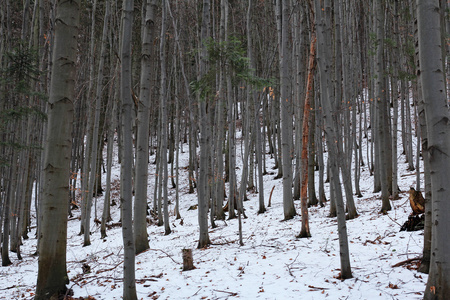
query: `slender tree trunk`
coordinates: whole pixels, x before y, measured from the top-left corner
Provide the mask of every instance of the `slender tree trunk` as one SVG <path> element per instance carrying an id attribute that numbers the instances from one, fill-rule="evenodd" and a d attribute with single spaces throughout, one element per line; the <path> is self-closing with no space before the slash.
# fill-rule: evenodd
<path id="1" fill-rule="evenodd" d="M 316 45 L 316 38 L 314 21 L 311 21 L 311 40 L 309 58 L 306 90 L 306 94 L 303 113 L 302 140 L 301 163 L 301 205 L 302 225 L 299 237 L 310 237 L 311 235 L 309 228 L 308 199 L 307 187 L 308 179 L 308 145 L 309 129 L 309 122 L 311 107 L 311 101 L 314 101 L 313 96 L 313 86 L 315 65 Z M 311 20 L 314 20 L 314 11 L 311 5 Z"/>
<path id="2" fill-rule="evenodd" d="M 326 138 L 329 152 L 329 156 L 331 176 L 331 194 L 335 197 L 338 226 L 339 244 L 341 268 L 341 279 L 345 279 L 352 278 L 347 232 L 345 218 L 345 211 L 341 186 L 339 178 L 339 164 L 338 160 L 342 159 L 339 152 L 340 150 L 336 142 L 338 140 L 337 127 L 337 116 L 333 112 L 333 105 L 331 97 L 331 76 L 330 72 L 331 56 L 331 50 L 330 41 L 327 37 L 327 26 L 324 18 L 326 13 L 330 12 L 323 12 L 331 8 L 329 0 L 325 0 L 323 10 L 320 4 L 316 3 L 317 37 L 318 49 L 317 60 L 320 77 L 321 91 L 321 101 L 324 113 Z"/>
<path id="3" fill-rule="evenodd" d="M 11 219 L 11 211 L 15 190 L 13 186 L 13 177 L 16 172 L 17 168 L 17 159 L 15 151 L 13 149 L 12 154 L 12 164 L 10 170 L 8 188 L 6 193 L 6 197 L 4 205 L 4 214 L 2 215 L 3 219 L 3 235 L 1 251 L 2 257 L 2 266 L 7 266 L 12 263 L 9 257 L 10 244 L 10 240 L 9 235 L 10 237 Z"/>
<path id="4" fill-rule="evenodd" d="M 266 210 L 264 202 L 264 196 L 263 163 L 263 156 L 264 150 L 262 146 L 261 137 L 260 110 L 261 103 L 261 99 L 257 96 L 253 97 L 254 103 L 254 128 L 253 133 L 256 137 L 255 138 L 255 148 L 258 173 L 259 204 L 258 213 L 264 213 Z M 253 52 L 252 35 L 252 18 L 251 14 L 253 9 L 253 4 L 254 0 L 248 0 L 247 19 L 247 48 L 250 66 L 251 69 L 255 70 L 255 61 Z"/>
<path id="5" fill-rule="evenodd" d="M 317 147 L 316 150 L 318 162 L 319 172 L 319 205 L 323 207 L 327 201 L 325 193 L 324 182 L 325 165 L 324 158 L 324 152 L 323 139 L 322 130 L 318 130 L 316 134 L 317 144 L 316 142 Z M 317 125 L 318 129 L 323 127 L 323 119 L 321 110 L 316 110 L 316 115 Z M 316 107 L 319 107 L 320 100 L 319 97 L 315 97 Z"/>
<path id="6" fill-rule="evenodd" d="M 110 206 L 111 198 L 111 192 L 110 194 L 111 186 L 111 174 L 113 153 L 114 141 L 114 132 L 116 123 L 114 117 L 116 115 L 116 104 L 117 102 L 114 98 L 111 104 L 109 104 L 113 107 L 109 110 L 111 114 L 106 114 L 113 116 L 110 120 L 107 131 L 107 166 L 106 185 L 104 201 L 102 216 L 101 225 L 101 238 L 106 238 L 106 223 L 111 220 Z"/>
<path id="7" fill-rule="evenodd" d="M 91 161 L 88 192 L 86 204 L 86 212 L 84 228 L 84 242 L 83 246 L 87 246 L 91 244 L 90 239 L 90 228 L 92 201 L 89 201 L 95 193 L 95 198 L 97 194 L 97 191 L 94 192 L 94 188 L 96 180 L 97 170 L 97 161 L 99 146 L 98 148 L 99 141 L 98 143 L 100 121 L 101 103 L 103 84 L 103 76 L 106 51 L 106 47 L 108 31 L 109 11 L 107 8 L 105 12 L 101 45 L 100 58 L 98 71 L 97 82 L 95 97 L 95 110 L 93 127 L 92 138 L 92 146 Z"/>
<path id="8" fill-rule="evenodd" d="M 198 191 L 198 207 L 199 233 L 199 239 L 198 248 L 203 248 L 210 244 L 210 241 L 208 231 L 208 210 L 209 196 L 207 193 L 208 178 L 207 177 L 209 165 L 209 158 L 208 147 L 209 141 L 208 118 L 206 103 L 209 99 L 199 99 L 200 113 L 200 165 Z M 210 0 L 203 0 L 202 17 L 200 40 L 202 44 L 200 58 L 200 78 L 206 74 L 208 66 L 207 57 L 206 41 L 209 36 L 210 16 Z"/>
<path id="9" fill-rule="evenodd" d="M 143 22 L 142 47 L 140 85 L 139 99 L 137 120 L 138 130 L 137 128 L 136 164 L 134 214 L 134 239 L 137 254 L 149 249 L 148 236 L 146 228 L 147 224 L 146 220 L 148 183 L 149 133 L 150 112 L 151 102 L 151 78 L 152 66 L 151 59 L 153 44 L 155 22 L 154 22 L 156 6 L 156 0 L 147 0 L 145 6 L 145 14 Z"/>
<path id="10" fill-rule="evenodd" d="M 376 59 L 374 75 L 376 79 L 375 86 L 375 94 L 378 116 L 378 120 L 377 124 L 378 128 L 378 143 L 377 143 L 379 154 L 379 168 L 375 171 L 379 172 L 381 181 L 381 191 L 382 205 L 381 210 L 384 214 L 391 209 L 390 200 L 388 175 L 387 173 L 389 169 L 387 166 L 388 145 L 386 144 L 392 142 L 388 139 L 387 132 L 388 128 L 387 111 L 387 102 L 386 89 L 384 84 L 385 80 L 384 69 L 384 18 L 385 11 L 383 5 L 382 0 L 376 0 L 374 3 L 374 9 L 376 13 L 376 28 L 377 38 Z"/>
<path id="11" fill-rule="evenodd" d="M 287 220 L 292 219 L 296 214 L 293 200 L 292 189 L 293 180 L 292 179 L 292 146 L 291 142 L 293 129 L 292 128 L 292 98 L 290 97 L 289 84 L 289 39 L 288 35 L 289 29 L 289 19 L 290 9 L 289 0 L 281 0 L 282 9 L 281 10 L 281 37 L 280 41 L 281 57 L 280 65 L 281 105 L 281 121 L 282 125 L 281 129 L 282 153 L 283 187 L 283 199 L 284 219 Z"/>
<path id="12" fill-rule="evenodd" d="M 163 1 L 162 6 L 162 20 L 160 42 L 160 54 L 161 76 L 160 104 L 161 110 L 161 130 L 160 134 L 161 140 L 161 152 L 160 150 L 161 167 L 160 174 L 162 175 L 161 182 L 164 202 L 163 203 L 163 210 L 165 233 L 167 235 L 171 233 L 168 208 L 168 160 L 167 156 L 168 142 L 168 125 L 167 98 L 166 94 L 167 85 L 165 45 L 166 45 L 166 21 L 167 17 L 166 8 L 166 1 Z"/>
<path id="13" fill-rule="evenodd" d="M 132 100 L 131 63 L 131 49 L 134 0 L 124 0 L 122 8 L 122 30 L 121 75 L 122 122 L 123 146 L 123 152 L 121 170 L 121 199 L 122 221 L 122 229 L 124 252 L 124 263 L 123 298 L 126 300 L 137 300 L 135 277 L 135 249 L 132 216 L 132 165 L 133 154 L 132 121 L 132 108 L 133 104 Z"/>
<path id="14" fill-rule="evenodd" d="M 175 118 L 175 131 L 174 135 L 175 135 L 174 139 L 175 155 L 175 184 L 176 188 L 175 193 L 175 213 L 176 219 L 181 219 L 180 209 L 179 196 L 179 163 L 180 141 L 180 99 L 176 99 L 176 104 L 175 111 L 176 109 Z M 175 81 L 175 94 L 178 95 L 178 83 L 179 82 Z M 174 58 L 175 69 L 176 67 L 176 58 Z M 170 5 L 168 2 L 167 8 L 170 9 Z"/>

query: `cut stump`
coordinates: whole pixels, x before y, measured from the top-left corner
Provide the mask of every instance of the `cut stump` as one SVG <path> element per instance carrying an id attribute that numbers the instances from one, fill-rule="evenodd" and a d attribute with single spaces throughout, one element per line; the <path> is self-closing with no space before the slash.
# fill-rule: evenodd
<path id="1" fill-rule="evenodd" d="M 183 268 L 183 271 L 187 271 L 190 270 L 195 269 L 193 262 L 192 249 L 182 249 Z"/>

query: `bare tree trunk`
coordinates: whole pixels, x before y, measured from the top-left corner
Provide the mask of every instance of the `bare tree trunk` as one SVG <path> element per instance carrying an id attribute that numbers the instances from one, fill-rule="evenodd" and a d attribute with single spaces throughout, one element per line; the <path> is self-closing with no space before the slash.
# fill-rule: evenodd
<path id="1" fill-rule="evenodd" d="M 124 263 L 123 298 L 126 300 L 137 300 L 135 277 L 135 249 L 132 216 L 132 161 L 133 157 L 132 118 L 132 108 L 133 104 L 132 100 L 131 63 L 131 50 L 134 0 L 124 0 L 122 8 L 122 25 L 121 80 L 122 118 L 123 152 L 121 170 L 121 193 L 122 229 L 124 252 Z"/>
<path id="2" fill-rule="evenodd" d="M 161 130 L 160 134 L 161 140 L 161 149 L 160 153 L 161 165 L 160 175 L 162 175 L 161 179 L 163 196 L 164 200 L 163 205 L 163 210 L 165 233 L 167 235 L 171 233 L 168 209 L 168 163 L 167 155 L 168 141 L 168 125 L 167 100 L 166 91 L 167 87 L 166 62 L 165 48 L 166 42 L 166 32 L 167 22 L 166 1 L 163 1 L 162 6 L 162 20 L 160 42 L 160 54 L 161 76 L 160 104 L 161 110 Z"/>
<path id="3" fill-rule="evenodd" d="M 156 0 L 147 0 L 145 6 L 145 14 L 143 22 L 142 47 L 140 85 L 139 99 L 137 121 L 138 130 L 137 128 L 136 164 L 134 214 L 134 238 L 137 255 L 149 248 L 146 217 L 147 207 L 148 178 L 149 136 L 149 123 L 151 100 L 151 77 L 152 69 L 151 59 L 153 44 L 155 22 L 154 22 L 156 6 Z"/>
<path id="4" fill-rule="evenodd" d="M 450 120 L 442 63 L 441 36 L 440 9 L 438 0 L 429 1 L 417 0 L 417 11 L 419 46 L 420 74 L 427 130 L 428 146 L 428 154 L 426 158 L 429 162 L 432 194 L 432 223 L 431 260 L 428 280 L 425 292 L 424 299 L 446 299 L 450 293 L 450 255 L 448 251 L 450 244 L 448 237 L 448 231 L 450 227 L 450 203 L 448 199 L 449 187 L 448 182 L 450 166 Z"/>
<path id="5" fill-rule="evenodd" d="M 254 128 L 253 133 L 255 136 L 255 148 L 258 173 L 259 204 L 258 213 L 264 213 L 266 210 L 264 202 L 264 196 L 263 163 L 263 155 L 264 151 L 261 140 L 260 108 L 261 104 L 261 99 L 256 96 L 253 97 L 254 103 Z M 253 9 L 253 4 L 254 0 L 248 0 L 247 19 L 247 48 L 250 66 L 253 71 L 255 68 L 255 61 L 253 52 L 252 35 L 252 18 L 251 14 Z"/>
<path id="6" fill-rule="evenodd" d="M 101 102 L 103 86 L 103 80 L 104 64 L 105 62 L 107 37 L 108 33 L 109 10 L 107 8 L 105 12 L 101 45 L 100 57 L 95 98 L 95 111 L 92 136 L 92 145 L 91 162 L 88 193 L 86 201 L 86 212 L 84 230 L 84 242 L 83 246 L 87 246 L 91 244 L 90 239 L 90 227 L 92 202 L 92 198 L 95 193 L 95 198 L 97 195 L 97 191 L 94 192 L 94 188 L 96 180 L 97 171 L 98 143 L 100 120 Z"/>
<path id="7" fill-rule="evenodd" d="M 210 137 L 208 128 L 209 118 L 207 110 L 206 103 L 209 99 L 199 99 L 200 115 L 200 165 L 198 191 L 198 207 L 199 233 L 199 239 L 198 248 L 202 248 L 210 244 L 208 229 L 208 210 L 209 196 L 207 193 L 208 178 L 207 177 L 209 165 L 209 155 L 208 150 Z M 208 66 L 207 57 L 206 41 L 209 36 L 210 16 L 210 0 L 203 0 L 202 17 L 200 40 L 202 44 L 200 56 L 200 67 L 199 74 L 200 78 L 206 74 Z"/>
<path id="8" fill-rule="evenodd" d="M 375 172 L 379 172 L 381 181 L 381 191 L 382 205 L 381 210 L 384 214 L 391 209 L 389 195 L 390 197 L 389 190 L 390 186 L 387 172 L 390 168 L 387 167 L 387 163 L 388 147 L 387 143 L 392 142 L 388 139 L 387 132 L 388 128 L 387 109 L 387 95 L 385 86 L 384 63 L 384 19 L 385 10 L 381 0 L 376 0 L 374 3 L 376 30 L 377 38 L 376 59 L 374 77 L 375 75 L 375 94 L 378 116 L 378 122 L 376 123 L 378 128 L 378 141 L 377 145 L 379 153 L 379 167 Z"/>
<path id="9" fill-rule="evenodd" d="M 310 12 L 311 20 L 311 38 L 308 68 L 306 94 L 303 112 L 302 140 L 301 163 L 301 207 L 302 225 L 299 237 L 310 237 L 311 235 L 309 228 L 308 199 L 307 187 L 308 181 L 308 147 L 309 129 L 309 122 L 311 107 L 311 101 L 314 101 L 313 97 L 314 75 L 315 67 L 316 45 L 316 36 L 314 22 L 314 10 L 312 6 Z"/>
<path id="10" fill-rule="evenodd" d="M 44 180 L 43 195 L 40 209 L 41 225 L 39 240 L 39 261 L 35 300 L 49 299 L 65 293 L 68 280 L 66 265 L 66 251 L 68 202 L 60 199 L 67 199 L 69 192 L 70 160 L 72 141 L 71 137 L 73 116 L 73 101 L 75 97 L 74 85 L 75 81 L 77 42 L 79 18 L 80 1 L 58 1 L 56 20 L 61 20 L 55 24 L 55 35 L 52 72 L 49 101 L 47 136 L 44 153 Z"/>
<path id="11" fill-rule="evenodd" d="M 325 15 L 331 12 L 325 11 L 331 8 L 329 0 L 325 0 L 323 8 L 316 2 L 317 38 L 318 47 L 317 60 L 320 77 L 321 91 L 321 101 L 324 113 L 326 138 L 329 152 L 329 156 L 331 175 L 331 184 L 332 196 L 335 196 L 338 226 L 339 244 L 341 268 L 341 279 L 345 279 L 352 278 L 349 253 L 348 241 L 345 217 L 345 211 L 341 186 L 339 178 L 339 164 L 338 160 L 341 159 L 340 150 L 336 142 L 338 139 L 338 134 L 336 133 L 337 123 L 337 118 L 333 111 L 333 107 L 331 99 L 331 76 L 330 71 L 331 53 L 330 39 L 327 37 L 329 32 L 325 20 Z"/>
<path id="12" fill-rule="evenodd" d="M 292 189 L 293 180 L 292 179 L 292 140 L 292 134 L 293 130 L 292 125 L 292 98 L 290 97 L 289 84 L 290 79 L 289 74 L 289 20 L 290 9 L 289 0 L 281 0 L 281 37 L 280 41 L 281 57 L 280 65 L 281 105 L 281 121 L 282 125 L 281 129 L 282 153 L 283 192 L 283 201 L 284 219 L 287 220 L 292 219 L 296 214 L 293 200 Z"/>
<path id="13" fill-rule="evenodd" d="M 14 178 L 17 168 L 17 155 L 15 149 L 12 152 L 12 164 L 10 170 L 8 188 L 6 193 L 6 197 L 4 205 L 3 222 L 3 230 L 2 234 L 3 234 L 1 251 L 2 257 L 2 266 L 7 266 L 12 263 L 9 257 L 10 243 L 10 237 L 9 239 L 11 228 L 11 214 L 12 216 L 11 210 L 15 195 L 15 190 L 13 180 L 13 176 Z"/>
<path id="14" fill-rule="evenodd" d="M 103 208 L 101 224 L 101 238 L 106 238 L 106 223 L 111 220 L 110 205 L 111 199 L 111 195 L 110 191 L 111 187 L 111 173 L 113 153 L 114 141 L 114 132 L 116 127 L 115 116 L 116 116 L 117 102 L 115 98 L 113 98 L 112 103 L 110 103 L 111 108 L 107 114 L 113 116 L 109 121 L 107 132 L 107 166 L 106 185 Z"/>

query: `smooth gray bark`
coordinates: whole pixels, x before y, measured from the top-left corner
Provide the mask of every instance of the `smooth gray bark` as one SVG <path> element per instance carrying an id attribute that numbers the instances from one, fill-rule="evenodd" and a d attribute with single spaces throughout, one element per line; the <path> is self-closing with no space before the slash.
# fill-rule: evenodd
<path id="1" fill-rule="evenodd" d="M 109 8 L 108 5 L 104 16 L 103 31 L 101 41 L 101 45 L 100 58 L 98 70 L 96 91 L 95 96 L 95 108 L 92 138 L 92 144 L 91 161 L 88 192 L 86 204 L 86 210 L 84 229 L 84 242 L 83 246 L 91 245 L 90 238 L 91 204 L 92 200 L 89 200 L 94 194 L 97 195 L 97 191 L 94 192 L 94 188 L 96 180 L 97 170 L 98 142 L 100 122 L 101 102 L 103 86 L 104 67 L 106 56 L 106 49 L 107 37 L 109 28 L 108 24 L 109 14 Z"/>
<path id="2" fill-rule="evenodd" d="M 92 114 L 95 110 L 91 107 L 93 102 L 95 104 L 95 95 L 93 98 L 93 94 L 95 67 L 95 32 L 97 0 L 92 3 L 90 34 L 89 57 L 89 77 L 86 104 L 88 112 L 87 118 L 86 141 L 84 150 L 83 165 L 81 177 L 82 182 L 81 189 L 82 193 L 81 206 L 81 211 L 80 234 L 84 234 L 84 239 L 83 246 L 86 246 L 90 244 L 89 238 L 90 228 L 85 229 L 86 225 L 90 226 L 90 217 L 92 201 L 92 193 L 90 193 L 91 182 L 91 176 L 95 178 L 95 170 L 91 171 L 92 163 L 95 167 L 95 157 L 92 156 L 93 150 L 97 145 L 93 143 L 93 131 L 95 120 Z"/>
<path id="3" fill-rule="evenodd" d="M 123 298 L 126 300 L 137 300 L 135 276 L 135 249 L 133 229 L 132 210 L 132 181 L 133 139 L 132 116 L 133 102 L 132 98 L 131 55 L 132 29 L 134 4 L 134 0 L 124 0 L 122 6 L 122 30 L 121 65 L 121 80 L 120 84 L 121 88 L 122 110 L 122 124 L 123 146 L 121 169 L 121 198 L 122 224 L 122 231 L 124 255 L 124 262 L 123 270 L 124 274 L 123 283 Z"/>
<path id="4" fill-rule="evenodd" d="M 44 152 L 44 163 L 43 167 L 44 177 L 43 195 L 40 208 L 39 259 L 35 300 L 41 300 L 53 298 L 65 293 L 68 280 L 66 264 L 67 219 L 68 213 L 69 179 L 70 161 L 72 141 L 71 137 L 73 116 L 73 102 L 75 98 L 75 89 L 77 41 L 79 18 L 80 0 L 72 1 L 58 1 L 55 29 L 55 39 L 53 47 L 52 72 L 49 100 L 47 135 Z"/>
<path id="5" fill-rule="evenodd" d="M 439 15 L 440 9 L 438 0 L 417 0 L 417 11 L 419 46 L 420 74 L 427 130 L 428 146 L 428 153 L 427 158 L 429 162 L 432 196 L 432 225 L 431 260 L 428 280 L 425 292 L 424 299 L 446 299 L 450 293 L 450 258 L 448 233 L 450 229 L 450 202 L 448 198 L 449 192 L 449 186 L 448 182 L 450 166 L 450 117 L 442 64 L 441 24 Z"/>
<path id="6" fill-rule="evenodd" d="M 331 177 L 331 184 L 336 203 L 336 209 L 338 225 L 339 244 L 341 268 L 341 279 L 345 279 L 352 278 L 348 241 L 345 217 L 345 210 L 342 195 L 342 190 L 339 178 L 339 163 L 338 161 L 341 157 L 339 152 L 339 148 L 337 144 L 338 136 L 336 132 L 337 124 L 337 116 L 333 112 L 333 105 L 331 93 L 331 77 L 330 79 L 331 50 L 330 39 L 327 38 L 327 29 L 324 17 L 327 12 L 323 12 L 321 6 L 316 3 L 317 33 L 317 60 L 320 77 L 321 91 L 321 101 L 323 109 L 325 122 L 325 133 L 329 154 Z M 324 9 L 331 8 L 329 0 L 325 1 Z"/>
<path id="7" fill-rule="evenodd" d="M 160 155 L 161 165 L 160 175 L 162 175 L 161 182 L 163 197 L 163 212 L 165 232 L 166 236 L 171 233 L 169 218 L 168 205 L 168 160 L 167 156 L 168 142 L 169 137 L 168 132 L 167 91 L 166 59 L 165 48 L 166 48 L 167 16 L 166 1 L 163 1 L 162 6 L 162 20 L 160 40 L 160 57 L 161 83 L 160 98 L 161 120 L 161 129 L 160 133 L 161 147 Z"/>
<path id="8" fill-rule="evenodd" d="M 281 51 L 280 64 L 280 79 L 281 91 L 280 95 L 281 107 L 281 126 L 282 156 L 283 190 L 283 204 L 284 218 L 285 220 L 292 219 L 296 214 L 293 198 L 292 189 L 293 180 L 292 177 L 292 139 L 293 128 L 292 121 L 292 98 L 290 94 L 289 85 L 290 80 L 289 75 L 289 55 L 289 22 L 290 6 L 289 0 L 282 0 L 281 17 L 280 47 Z"/>
<path id="9" fill-rule="evenodd" d="M 259 203 L 258 213 L 264 213 L 266 210 L 264 202 L 264 191 L 263 168 L 263 157 L 264 149 L 262 148 L 261 135 L 260 113 L 261 101 L 257 96 L 253 96 L 254 106 L 254 129 L 252 133 L 255 137 L 255 158 L 257 162 L 258 175 Z M 253 52 L 252 37 L 252 18 L 253 0 L 248 0 L 247 17 L 247 48 L 249 60 L 250 67 L 253 71 L 255 68 L 255 61 Z"/>
<path id="10" fill-rule="evenodd" d="M 146 217 L 147 207 L 148 179 L 149 147 L 149 130 L 151 99 L 151 78 L 152 68 L 151 57 L 153 48 L 153 44 L 155 21 L 156 0 L 147 0 L 145 4 L 145 17 L 143 23 L 140 86 L 137 121 L 136 160 L 135 190 L 134 213 L 134 237 L 136 254 L 143 252 L 149 248 Z"/>
<path id="11" fill-rule="evenodd" d="M 209 160 L 208 146 L 210 137 L 208 127 L 208 117 L 206 104 L 207 98 L 201 100 L 199 96 L 200 136 L 200 164 L 198 188 L 198 209 L 199 233 L 199 237 L 198 248 L 203 248 L 210 244 L 208 229 L 208 210 L 209 196 L 207 192 Z M 206 42 L 209 36 L 210 14 L 210 0 L 203 0 L 202 19 L 200 36 L 201 46 L 200 61 L 199 74 L 200 78 L 206 74 L 208 69 Z"/>
<path id="12" fill-rule="evenodd" d="M 375 68 L 374 72 L 375 80 L 375 99 L 378 115 L 377 129 L 378 133 L 377 145 L 379 153 L 379 167 L 375 170 L 380 173 L 381 187 L 381 195 L 382 205 L 381 210 L 384 214 L 391 209 L 389 188 L 390 186 L 388 175 L 388 169 L 389 171 L 387 156 L 389 155 L 388 150 L 388 143 L 392 142 L 388 138 L 387 99 L 385 83 L 384 67 L 384 39 L 385 33 L 384 22 L 385 18 L 384 17 L 385 11 L 381 0 L 376 0 L 374 3 L 374 9 L 376 13 L 375 21 L 376 25 L 377 43 Z"/>

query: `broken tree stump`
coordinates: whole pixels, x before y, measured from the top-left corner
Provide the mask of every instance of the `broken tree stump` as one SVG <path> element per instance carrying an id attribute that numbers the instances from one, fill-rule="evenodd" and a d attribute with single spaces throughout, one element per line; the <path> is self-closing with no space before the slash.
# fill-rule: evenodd
<path id="1" fill-rule="evenodd" d="M 195 269 L 193 262 L 192 249 L 182 249 L 183 268 L 183 271 L 187 271 L 190 270 Z"/>

